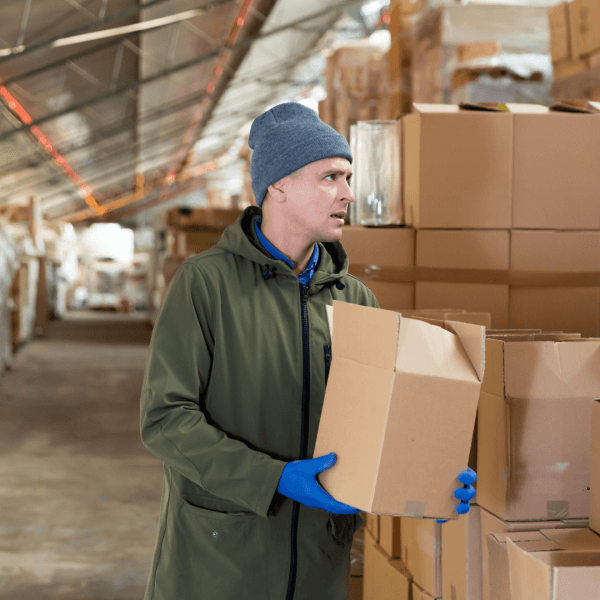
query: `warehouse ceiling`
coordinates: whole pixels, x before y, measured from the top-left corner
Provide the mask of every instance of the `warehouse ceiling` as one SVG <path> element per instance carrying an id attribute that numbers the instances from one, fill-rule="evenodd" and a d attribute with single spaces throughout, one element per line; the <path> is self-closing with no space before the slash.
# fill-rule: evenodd
<path id="1" fill-rule="evenodd" d="M 336 0 L 137 0 L 2 0 L 2 18 L 0 22 L 0 206 L 25 204 L 32 195 L 39 197 L 44 218 L 88 219 L 117 220 L 155 206 L 178 193 L 183 180 L 201 172 L 205 164 L 239 137 L 241 128 L 283 96 L 310 84 L 311 63 L 316 74 L 322 75 L 321 47 L 346 10 L 356 12 L 364 2 Z M 302 81 L 297 81 L 299 65 L 304 65 Z M 347 37 L 364 35 L 360 29 Z"/>

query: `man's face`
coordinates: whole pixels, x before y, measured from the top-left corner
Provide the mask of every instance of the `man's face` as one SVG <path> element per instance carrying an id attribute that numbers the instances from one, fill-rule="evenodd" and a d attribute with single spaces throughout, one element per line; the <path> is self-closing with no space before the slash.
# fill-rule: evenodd
<path id="1" fill-rule="evenodd" d="M 346 158 L 334 157 L 316 161 L 305 166 L 298 177 L 287 177 L 285 184 L 286 201 L 282 205 L 284 217 L 292 235 L 301 235 L 309 245 L 316 242 L 332 242 L 341 240 L 344 216 L 354 198 L 349 186 L 352 169 L 350 162 Z M 340 218 L 331 216 L 339 213 Z"/>

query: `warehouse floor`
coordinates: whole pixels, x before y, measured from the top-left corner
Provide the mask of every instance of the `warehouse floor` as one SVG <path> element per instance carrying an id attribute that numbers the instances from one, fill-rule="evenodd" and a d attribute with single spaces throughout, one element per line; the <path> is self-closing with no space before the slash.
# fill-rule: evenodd
<path id="1" fill-rule="evenodd" d="M 144 593 L 156 537 L 162 485 L 162 463 L 145 449 L 139 437 L 139 399 L 151 331 L 140 312 L 130 315 L 92 311 L 70 312 L 63 320 L 50 322 L 47 338 L 32 341 L 18 351 L 11 370 L 0 376 L 0 600 L 140 600 Z"/>

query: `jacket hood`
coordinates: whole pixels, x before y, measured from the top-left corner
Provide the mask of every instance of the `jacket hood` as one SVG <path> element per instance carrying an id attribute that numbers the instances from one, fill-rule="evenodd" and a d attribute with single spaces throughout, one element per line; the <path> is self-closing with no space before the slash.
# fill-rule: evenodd
<path id="1" fill-rule="evenodd" d="M 280 276 L 297 278 L 293 271 L 285 261 L 272 258 L 262 246 L 256 234 L 254 222 L 262 217 L 262 208 L 253 205 L 246 208 L 236 221 L 225 229 L 216 247 L 241 256 L 250 260 L 257 264 L 263 273 L 263 279 L 267 280 L 274 276 Z M 317 242 L 319 246 L 319 260 L 312 279 L 309 285 L 309 293 L 315 293 L 326 285 L 340 282 L 341 278 L 347 274 L 349 261 L 345 250 L 340 242 Z"/>

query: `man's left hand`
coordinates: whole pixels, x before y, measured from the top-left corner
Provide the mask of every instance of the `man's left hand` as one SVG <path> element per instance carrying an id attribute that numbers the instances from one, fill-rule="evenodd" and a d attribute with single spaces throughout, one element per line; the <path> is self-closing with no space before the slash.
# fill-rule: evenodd
<path id="1" fill-rule="evenodd" d="M 477 480 L 477 475 L 473 469 L 467 467 L 467 470 L 459 474 L 458 479 L 464 485 L 456 489 L 453 496 L 461 502 L 456 506 L 456 511 L 459 515 L 468 513 L 470 509 L 470 501 L 474 498 L 476 491 L 472 484 Z M 444 523 L 448 520 L 437 520 L 437 523 Z"/>

